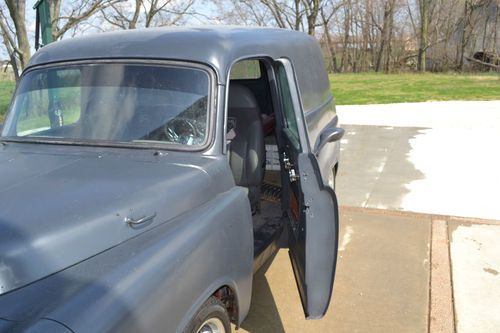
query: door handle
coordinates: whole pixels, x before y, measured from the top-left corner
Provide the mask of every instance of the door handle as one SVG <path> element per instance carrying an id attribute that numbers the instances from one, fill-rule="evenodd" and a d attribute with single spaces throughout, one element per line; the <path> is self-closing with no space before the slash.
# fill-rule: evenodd
<path id="1" fill-rule="evenodd" d="M 130 225 L 137 225 L 142 224 L 151 220 L 155 218 L 157 214 L 156 211 L 155 213 L 149 216 L 144 216 L 138 219 L 133 219 L 129 217 L 126 217 L 124 222 Z"/>
<path id="2" fill-rule="evenodd" d="M 319 136 L 315 145 L 315 153 L 318 154 L 321 149 L 328 143 L 333 142 L 340 140 L 343 136 L 345 132 L 344 129 L 337 127 L 333 128 L 327 128 L 321 132 Z"/>

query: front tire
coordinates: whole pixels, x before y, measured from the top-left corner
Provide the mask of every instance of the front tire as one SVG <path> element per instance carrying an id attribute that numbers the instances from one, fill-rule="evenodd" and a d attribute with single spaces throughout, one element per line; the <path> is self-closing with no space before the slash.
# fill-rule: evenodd
<path id="1" fill-rule="evenodd" d="M 184 333 L 231 333 L 230 319 L 226 309 L 221 301 L 213 296 L 204 303 L 189 323 Z"/>

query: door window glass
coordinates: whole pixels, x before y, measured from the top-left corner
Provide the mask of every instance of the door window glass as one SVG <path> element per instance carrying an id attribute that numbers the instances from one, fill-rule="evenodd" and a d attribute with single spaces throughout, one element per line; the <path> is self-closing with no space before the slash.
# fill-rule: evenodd
<path id="1" fill-rule="evenodd" d="M 285 68 L 282 64 L 278 64 L 277 74 L 280 93 L 281 103 L 283 111 L 284 123 L 285 131 L 287 135 L 293 142 L 297 149 L 300 147 L 299 135 L 298 131 L 297 120 L 294 107 L 287 76 Z"/>

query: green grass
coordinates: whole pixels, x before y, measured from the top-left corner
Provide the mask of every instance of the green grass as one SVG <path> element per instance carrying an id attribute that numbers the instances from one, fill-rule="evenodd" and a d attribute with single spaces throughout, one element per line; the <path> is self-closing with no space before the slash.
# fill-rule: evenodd
<path id="1" fill-rule="evenodd" d="M 0 123 L 3 123 L 4 117 L 10 102 L 10 100 L 15 88 L 15 82 L 12 81 L 2 80 L 0 82 Z"/>
<path id="2" fill-rule="evenodd" d="M 411 102 L 458 100 L 500 100 L 500 76 L 496 74 L 417 74 L 413 73 L 391 74 L 362 73 L 358 74 L 330 74 L 330 81 L 337 105 L 394 103 Z M 0 80 L 0 122 L 3 122 L 15 85 L 14 81 Z"/>
<path id="3" fill-rule="evenodd" d="M 18 133 L 25 131 L 43 128 L 50 128 L 50 123 L 49 119 L 47 115 L 37 116 L 31 117 L 25 120 L 21 119 L 17 124 L 17 129 Z M 64 117 L 64 125 L 68 125 L 73 124 L 79 120 L 80 116 L 80 109 L 74 107 L 63 111 Z"/>
<path id="4" fill-rule="evenodd" d="M 362 73 L 358 74 L 330 74 L 330 82 L 336 101 L 336 105 L 396 103 L 413 102 L 459 100 L 500 100 L 500 76 L 496 74 L 439 74 L 427 73 L 423 74 L 415 73 L 389 74 Z"/>

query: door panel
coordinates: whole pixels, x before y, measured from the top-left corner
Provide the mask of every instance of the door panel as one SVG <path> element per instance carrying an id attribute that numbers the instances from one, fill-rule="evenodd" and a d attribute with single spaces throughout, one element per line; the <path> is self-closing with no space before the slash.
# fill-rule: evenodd
<path id="1" fill-rule="evenodd" d="M 304 121 L 291 70 L 290 64 L 285 61 L 277 64 L 276 71 L 279 88 L 284 127 L 281 134 L 284 142 L 282 149 L 283 166 L 288 174 L 288 181 L 284 184 L 283 189 L 288 195 L 289 239 L 289 254 L 305 314 L 308 319 L 314 319 L 321 318 L 326 312 L 331 298 L 336 262 L 338 242 L 338 207 L 335 193 L 329 188 L 324 185 L 315 155 L 310 152 L 307 142 L 307 132 L 304 126 Z M 295 119 L 286 119 L 291 117 Z"/>

